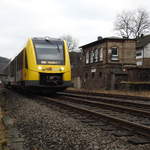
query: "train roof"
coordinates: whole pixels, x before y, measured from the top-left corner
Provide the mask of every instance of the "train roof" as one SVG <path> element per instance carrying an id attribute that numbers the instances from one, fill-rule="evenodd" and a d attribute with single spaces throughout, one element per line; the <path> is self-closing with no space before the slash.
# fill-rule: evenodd
<path id="1" fill-rule="evenodd" d="M 62 41 L 62 39 L 58 38 L 54 38 L 46 36 L 47 37 L 33 37 L 32 40 L 47 40 L 50 41 L 48 40 L 53 41 Z"/>

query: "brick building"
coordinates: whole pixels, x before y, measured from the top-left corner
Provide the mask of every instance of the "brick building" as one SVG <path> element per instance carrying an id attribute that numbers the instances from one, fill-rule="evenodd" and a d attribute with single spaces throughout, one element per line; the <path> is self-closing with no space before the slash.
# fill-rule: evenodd
<path id="1" fill-rule="evenodd" d="M 138 67 L 149 67 L 150 69 L 150 35 L 148 35 L 140 37 L 137 41 L 136 48 L 136 63 Z"/>
<path id="2" fill-rule="evenodd" d="M 141 38 L 137 39 L 136 44 L 136 66 L 134 67 L 126 67 L 126 68 L 128 72 L 128 81 L 135 82 L 137 82 L 150 81 L 150 35 L 145 35 L 147 36 L 139 37 Z"/>
<path id="3" fill-rule="evenodd" d="M 82 69 L 80 74 L 81 82 L 82 80 L 81 86 L 82 88 L 91 89 L 117 89 L 121 86 L 120 82 L 128 80 L 128 75 L 126 71 L 124 70 L 125 66 L 131 67 L 132 66 L 136 66 L 136 41 L 132 39 L 127 39 L 115 37 L 110 37 L 106 38 L 98 37 L 99 38 L 95 41 L 82 46 L 79 48 L 82 48 Z"/>
<path id="4" fill-rule="evenodd" d="M 125 86 L 131 89 L 138 89 L 142 90 L 146 89 L 150 89 L 150 35 L 145 35 L 147 36 L 141 36 L 138 40 L 137 38 L 136 45 L 136 66 L 134 67 L 126 67 L 126 69 L 128 73 L 128 81 L 123 83 L 127 85 Z"/>

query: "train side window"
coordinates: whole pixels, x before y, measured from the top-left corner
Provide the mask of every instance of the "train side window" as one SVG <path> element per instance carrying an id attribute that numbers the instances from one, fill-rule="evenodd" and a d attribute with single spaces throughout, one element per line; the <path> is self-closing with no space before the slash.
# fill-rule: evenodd
<path id="1" fill-rule="evenodd" d="M 26 50 L 25 52 L 25 68 L 28 69 L 28 66 L 27 57 Z"/>
<path id="2" fill-rule="evenodd" d="M 24 69 L 23 68 L 23 50 L 20 55 L 20 70 Z"/>

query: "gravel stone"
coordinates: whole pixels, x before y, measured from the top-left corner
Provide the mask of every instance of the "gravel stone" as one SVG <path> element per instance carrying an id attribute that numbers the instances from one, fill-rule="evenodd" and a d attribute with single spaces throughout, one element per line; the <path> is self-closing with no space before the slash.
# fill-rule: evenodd
<path id="1" fill-rule="evenodd" d="M 9 116 L 15 119 L 15 125 L 24 138 L 24 150 L 31 150 L 35 149 L 42 150 L 136 150 L 150 150 L 150 144 L 140 145 L 133 145 L 127 142 L 129 137 L 116 137 L 112 135 L 110 131 L 103 131 L 97 126 L 89 126 L 88 124 L 84 123 L 77 119 L 72 118 L 66 109 L 61 109 L 55 105 L 49 104 L 36 98 L 28 98 L 20 94 L 11 91 L 6 89 L 0 89 L 0 104 L 4 110 L 8 113 Z"/>

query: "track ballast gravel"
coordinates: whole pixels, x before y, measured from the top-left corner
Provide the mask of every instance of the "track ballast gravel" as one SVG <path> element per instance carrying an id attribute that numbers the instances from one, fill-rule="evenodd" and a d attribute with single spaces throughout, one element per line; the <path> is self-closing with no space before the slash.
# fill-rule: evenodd
<path id="1" fill-rule="evenodd" d="M 63 110 L 59 111 L 59 108 L 52 104 L 48 104 L 48 105 L 44 102 L 35 98 L 27 98 L 21 95 L 5 89 L 0 89 L 0 104 L 5 111 L 15 120 L 15 126 L 20 132 L 24 138 L 24 150 L 32 150 L 35 148 L 38 150 L 136 150 L 150 150 L 150 144 L 140 145 L 133 145 L 127 142 L 128 137 L 118 137 L 112 136 L 110 132 L 102 131 L 99 127 L 89 126 L 87 124 L 83 123 L 79 120 L 73 119 L 67 112 L 69 111 Z"/>

